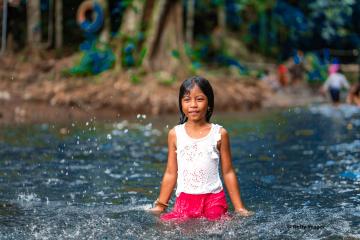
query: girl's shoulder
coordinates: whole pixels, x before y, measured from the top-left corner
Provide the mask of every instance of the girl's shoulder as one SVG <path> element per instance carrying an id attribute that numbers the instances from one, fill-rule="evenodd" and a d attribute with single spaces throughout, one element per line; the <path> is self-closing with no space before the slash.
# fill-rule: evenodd
<path id="1" fill-rule="evenodd" d="M 179 124 L 175 126 L 174 126 L 172 130 L 175 130 L 173 131 L 179 133 L 179 130 L 180 132 L 183 127 L 184 129 L 184 122 L 183 124 Z"/>
<path id="2" fill-rule="evenodd" d="M 169 136 L 176 136 L 176 125 L 175 127 L 171 128 L 168 133 Z"/>
<path id="3" fill-rule="evenodd" d="M 221 135 L 221 138 L 224 137 L 228 136 L 228 131 L 221 125 L 212 123 L 215 129 L 215 132 Z"/>
<path id="4" fill-rule="evenodd" d="M 168 141 L 171 142 L 176 142 L 176 134 L 175 127 L 171 129 L 170 129 L 168 133 Z"/>
<path id="5" fill-rule="evenodd" d="M 226 132 L 226 129 L 221 125 L 215 123 L 211 123 L 212 125 L 215 129 L 216 130 L 220 132 Z"/>
<path id="6" fill-rule="evenodd" d="M 221 126 L 220 131 L 221 136 L 228 136 L 228 132 L 223 126 L 222 128 Z"/>

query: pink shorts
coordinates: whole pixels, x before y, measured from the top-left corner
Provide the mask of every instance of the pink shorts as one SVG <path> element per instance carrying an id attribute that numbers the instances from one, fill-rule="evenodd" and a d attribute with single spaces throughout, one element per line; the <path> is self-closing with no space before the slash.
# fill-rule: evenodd
<path id="1" fill-rule="evenodd" d="M 163 214 L 160 218 L 165 221 L 170 220 L 185 220 L 191 218 L 199 218 L 204 217 L 210 220 L 216 220 L 220 218 L 226 214 L 228 208 L 224 191 L 223 190 L 218 193 L 198 194 L 193 194 L 181 193 L 176 199 L 175 205 L 171 212 Z"/>

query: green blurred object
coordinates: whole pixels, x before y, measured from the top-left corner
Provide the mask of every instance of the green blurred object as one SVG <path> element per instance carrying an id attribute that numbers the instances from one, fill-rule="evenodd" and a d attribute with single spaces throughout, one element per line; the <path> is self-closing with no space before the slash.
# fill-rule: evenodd
<path id="1" fill-rule="evenodd" d="M 115 56 L 112 50 L 108 45 L 104 45 L 103 50 L 96 46 L 96 41 L 91 45 L 91 49 L 85 50 L 79 64 L 65 71 L 67 74 L 75 76 L 81 76 L 96 75 L 113 67 L 115 60 Z"/>

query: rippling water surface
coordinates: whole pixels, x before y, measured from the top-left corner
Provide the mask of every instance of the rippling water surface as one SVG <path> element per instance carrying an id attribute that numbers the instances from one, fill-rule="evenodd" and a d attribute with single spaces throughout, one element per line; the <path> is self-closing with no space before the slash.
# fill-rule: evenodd
<path id="1" fill-rule="evenodd" d="M 247 206 L 256 213 L 254 217 L 246 218 L 235 216 L 231 221 L 209 222 L 201 219 L 175 225 L 159 223 L 157 217 L 146 212 L 158 194 L 159 186 L 167 157 L 166 136 L 169 128 L 177 123 L 176 117 L 150 119 L 142 115 L 113 123 L 103 123 L 92 120 L 61 125 L 46 124 L 36 125 L 9 126 L 0 128 L 0 239 L 198 239 L 307 239 L 326 238 L 331 239 L 360 238 L 360 109 L 348 106 L 334 107 L 324 105 L 312 107 L 244 114 L 218 114 L 213 121 L 224 126 L 230 132 L 234 165 L 238 173 L 243 198 Z"/>

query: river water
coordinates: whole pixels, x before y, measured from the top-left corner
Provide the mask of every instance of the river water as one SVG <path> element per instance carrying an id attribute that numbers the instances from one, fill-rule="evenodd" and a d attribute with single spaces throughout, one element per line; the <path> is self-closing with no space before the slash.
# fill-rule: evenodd
<path id="1" fill-rule="evenodd" d="M 176 116 L 153 118 L 139 115 L 114 122 L 101 122 L 91 119 L 87 122 L 75 122 L 67 124 L 46 124 L 2 126 L 0 130 L 0 239 L 319 239 L 360 239 L 360 109 L 345 105 L 337 108 L 327 105 L 320 105 L 307 108 L 295 108 L 263 112 L 219 114 L 212 121 L 224 126 L 230 134 L 234 166 L 237 172 L 241 188 L 242 197 L 247 207 L 255 212 L 254 216 L 245 218 L 234 215 L 231 220 L 212 222 L 200 219 L 178 224 L 164 224 L 158 221 L 158 217 L 147 212 L 157 195 L 167 156 L 166 133 L 177 121 Z"/>

